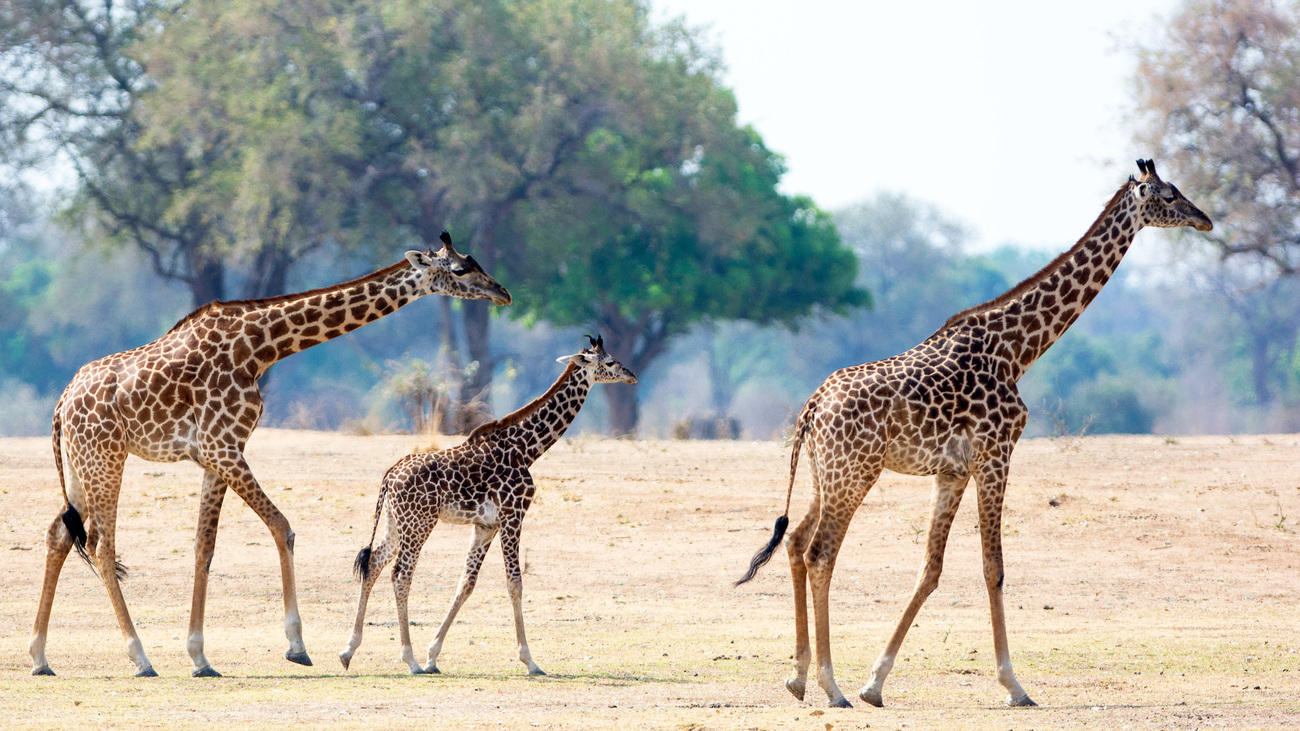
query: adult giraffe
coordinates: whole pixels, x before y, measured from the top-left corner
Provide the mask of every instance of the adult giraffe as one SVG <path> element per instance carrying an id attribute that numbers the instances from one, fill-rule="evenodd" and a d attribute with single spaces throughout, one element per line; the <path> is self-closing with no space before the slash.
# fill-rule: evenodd
<path id="1" fill-rule="evenodd" d="M 270 529 L 279 554 L 285 609 L 285 632 L 290 644 L 286 659 L 311 666 L 302 638 L 292 559 L 294 536 L 288 522 L 260 488 L 244 458 L 244 447 L 263 410 L 258 380 L 276 361 L 383 317 L 415 299 L 433 293 L 510 304 L 510 294 L 471 258 L 455 251 L 445 231 L 441 250 L 408 251 L 404 260 L 361 278 L 323 289 L 259 300 L 216 302 L 201 306 L 152 343 L 83 365 L 57 401 L 53 418 L 53 448 L 66 503 L 47 531 L 47 558 L 41 597 L 29 647 L 35 675 L 53 675 L 45 654 L 49 618 L 58 579 L 69 550 L 76 548 L 103 580 L 138 676 L 155 676 L 132 622 L 118 582 L 124 574 L 115 552 L 115 521 L 123 468 L 128 453 L 157 462 L 194 461 L 204 469 L 195 551 L 195 579 L 187 648 L 197 677 L 219 676 L 204 655 L 202 631 L 208 576 L 222 503 L 227 486 L 240 496 Z"/>
<path id="2" fill-rule="evenodd" d="M 859 698 L 875 706 L 882 706 L 882 687 L 913 619 L 939 580 L 947 537 L 965 488 L 973 475 L 976 483 L 984 575 L 990 603 L 998 681 L 1007 689 L 1010 706 L 1035 705 L 1013 675 L 1007 641 L 1002 596 L 1001 514 L 1011 453 L 1026 424 L 1028 411 L 1018 394 L 1016 381 L 1078 318 L 1111 276 L 1142 226 L 1212 228 L 1210 219 L 1170 184 L 1161 181 L 1151 160 L 1138 160 L 1140 178 L 1128 178 L 1081 240 L 1045 267 L 1004 294 L 955 315 L 927 340 L 898 356 L 836 371 L 812 394 L 796 421 L 790 471 L 791 492 L 801 446 L 806 443 L 811 458 L 813 491 L 809 511 L 786 542 L 794 589 L 796 633 L 795 676 L 785 682 L 791 693 L 802 700 L 810 661 L 805 586 L 812 586 L 819 682 L 834 707 L 850 706 L 834 681 L 830 652 L 828 594 L 836 558 L 852 516 L 884 468 L 906 474 L 935 476 L 925 559 L 913 595 Z M 755 555 L 742 584 L 770 559 L 788 525 L 790 491 L 784 515 L 778 519 L 772 540 Z"/>

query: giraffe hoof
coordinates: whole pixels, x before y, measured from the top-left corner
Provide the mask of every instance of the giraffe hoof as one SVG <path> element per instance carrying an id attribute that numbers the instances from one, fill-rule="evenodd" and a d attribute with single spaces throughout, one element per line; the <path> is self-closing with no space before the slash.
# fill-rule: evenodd
<path id="1" fill-rule="evenodd" d="M 829 703 L 829 707 L 838 708 L 853 708 L 849 701 L 845 698 L 841 696 L 838 700 L 833 700 Z"/>
<path id="2" fill-rule="evenodd" d="M 410 674 L 415 675 L 426 674 L 426 671 L 422 667 L 416 666 L 411 668 L 410 669 Z"/>
<path id="3" fill-rule="evenodd" d="M 300 652 L 286 651 L 285 658 L 291 662 L 305 666 L 311 666 L 314 665 L 306 652 Z"/>
<path id="4" fill-rule="evenodd" d="M 339 659 L 345 671 L 349 668 L 351 656 L 346 653 L 339 653 Z"/>
<path id="5" fill-rule="evenodd" d="M 196 669 L 192 671 L 192 677 L 221 677 L 223 676 L 209 665 L 202 668 Z"/>
<path id="6" fill-rule="evenodd" d="M 150 666 L 135 673 L 135 677 L 158 677 L 158 673 Z"/>
<path id="7" fill-rule="evenodd" d="M 426 664 L 424 667 L 424 673 L 429 674 L 441 674 L 441 671 L 435 665 L 431 664 Z"/>
<path id="8" fill-rule="evenodd" d="M 55 676 L 56 674 L 50 667 L 48 664 L 43 666 L 34 668 L 31 671 L 31 675 L 36 676 Z"/>
<path id="9" fill-rule="evenodd" d="M 1007 700 L 1007 705 L 1014 707 L 1036 707 L 1038 704 L 1031 699 L 1026 693 L 1018 699 L 1015 699 L 1009 696 Z"/>
<path id="10" fill-rule="evenodd" d="M 883 707 L 883 700 L 881 692 L 867 688 L 863 688 L 858 694 L 860 699 L 870 705 L 878 708 Z"/>
<path id="11" fill-rule="evenodd" d="M 798 700 L 802 701 L 804 699 L 805 691 L 805 684 L 803 681 L 796 678 L 791 678 L 785 681 L 785 686 L 790 693 Z"/>
<path id="12" fill-rule="evenodd" d="M 529 669 L 528 674 L 530 676 L 545 676 L 548 674 L 539 668 Z"/>

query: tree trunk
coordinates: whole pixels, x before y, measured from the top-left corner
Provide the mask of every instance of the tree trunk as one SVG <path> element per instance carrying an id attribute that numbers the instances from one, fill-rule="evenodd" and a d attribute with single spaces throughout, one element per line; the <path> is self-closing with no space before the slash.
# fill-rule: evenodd
<path id="1" fill-rule="evenodd" d="M 461 316 L 468 360 L 478 364 L 469 377 L 463 380 L 457 406 L 458 416 L 456 421 L 460 429 L 466 432 L 483 422 L 491 419 L 491 390 L 496 362 L 490 348 L 490 308 L 495 306 L 485 300 L 467 300 L 462 303 Z M 497 224 L 503 214 L 497 210 L 479 211 L 476 231 L 470 241 L 475 256 L 490 274 L 498 269 L 498 253 L 496 243 Z"/>
<path id="2" fill-rule="evenodd" d="M 609 409 L 610 433 L 614 436 L 636 436 L 639 421 L 638 384 L 610 384 L 604 390 Z"/>
<path id="3" fill-rule="evenodd" d="M 491 352 L 489 338 L 491 304 L 484 300 L 468 300 L 462 303 L 461 312 L 469 361 L 477 363 L 477 367 L 462 381 L 459 402 L 459 412 L 458 425 L 463 432 L 467 432 L 482 423 L 491 419 L 490 399 L 495 359 Z"/>
<path id="4" fill-rule="evenodd" d="M 225 299 L 225 270 L 224 265 L 219 259 L 200 259 L 194 263 L 193 274 L 187 282 L 191 291 L 193 308 L 197 308 L 210 302 Z"/>
<path id="5" fill-rule="evenodd" d="M 667 333 L 663 324 L 667 320 L 661 316 L 651 316 L 639 321 L 632 321 L 626 318 L 613 303 L 606 303 L 602 306 L 598 324 L 604 338 L 607 352 L 639 376 L 644 377 L 644 372 L 657 357 L 662 354 L 667 342 Z M 638 385 L 611 384 L 605 389 L 610 415 L 610 433 L 616 436 L 637 436 L 639 421 Z"/>

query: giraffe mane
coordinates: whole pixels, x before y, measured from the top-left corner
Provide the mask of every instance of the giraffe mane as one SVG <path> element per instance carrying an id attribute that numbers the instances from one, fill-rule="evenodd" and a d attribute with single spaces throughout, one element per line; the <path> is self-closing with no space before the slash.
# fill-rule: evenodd
<path id="1" fill-rule="evenodd" d="M 470 441 L 516 424 L 523 420 L 535 412 L 553 397 L 577 368 L 576 364 L 570 360 L 565 370 L 546 392 L 518 410 L 492 421 L 480 425 L 470 432 L 466 440 Z"/>
<path id="2" fill-rule="evenodd" d="M 256 299 L 213 301 L 201 305 L 178 321 L 167 333 L 174 332 L 186 324 L 212 311 L 222 307 L 268 306 L 325 293 L 355 285 L 365 281 L 385 276 L 404 266 L 409 266 L 408 262 L 403 260 L 382 269 L 345 282 L 300 292 Z"/>
<path id="3" fill-rule="evenodd" d="M 1060 254 L 1034 274 L 1007 291 L 987 301 L 962 310 L 948 319 L 931 337 L 957 324 L 965 318 L 995 309 L 1023 295 L 1030 289 L 1038 285 L 1056 271 L 1065 260 L 1074 255 L 1081 245 L 1095 234 L 1101 225 L 1102 221 L 1128 190 L 1134 180 L 1131 175 L 1129 179 L 1122 185 L 1106 205 L 1088 230 L 1071 248 Z"/>

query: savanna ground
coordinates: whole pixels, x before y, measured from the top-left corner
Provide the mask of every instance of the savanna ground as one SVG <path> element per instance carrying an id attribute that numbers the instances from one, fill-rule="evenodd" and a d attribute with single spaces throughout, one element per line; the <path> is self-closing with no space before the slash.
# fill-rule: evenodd
<path id="1" fill-rule="evenodd" d="M 31 677 L 27 645 L 39 590 L 46 528 L 62 504 L 48 439 L 0 439 L 0 724 L 7 728 L 249 726 L 409 727 L 432 722 L 448 728 L 988 728 L 1300 728 L 1300 486 L 1298 437 L 1106 437 L 1024 441 L 1016 452 L 1004 521 L 1009 632 L 1015 670 L 1039 708 L 1008 709 L 993 675 L 991 637 L 971 495 L 954 527 L 943 579 L 916 621 L 885 688 L 886 708 L 827 709 L 825 695 L 812 683 L 802 704 L 786 693 L 793 636 L 789 575 L 783 551 L 749 585 L 731 588 L 751 554 L 764 543 L 784 501 L 788 448 L 773 442 L 563 440 L 535 466 L 539 494 L 524 529 L 526 621 L 533 655 L 549 676 L 529 679 L 516 654 L 499 553 L 495 545 L 438 661 L 443 675 L 410 676 L 399 659 L 391 585 L 384 576 L 371 599 L 366 638 L 346 674 L 336 659 L 350 632 L 358 586 L 349 573 L 354 555 L 369 539 L 379 479 L 388 465 L 420 443 L 412 436 L 360 436 L 262 429 L 251 440 L 248 456 L 266 491 L 288 516 L 297 534 L 299 596 L 312 668 L 286 663 L 277 562 L 268 532 L 236 496 L 227 499 L 209 593 L 206 654 L 225 678 L 194 680 L 185 647 L 200 473 L 194 465 L 128 462 L 119 514 L 119 551 L 132 572 L 125 594 L 159 678 L 135 679 L 102 585 L 74 554 L 66 564 L 55 604 L 48 653 L 58 678 Z M 833 645 L 839 684 L 853 701 L 909 596 L 920 563 L 930 481 L 887 474 L 864 501 L 841 552 L 831 596 Z M 410 603 L 416 654 L 422 657 L 460 577 L 469 529 L 439 526 L 424 549 Z M 808 492 L 801 474 L 792 518 L 799 519 Z"/>

